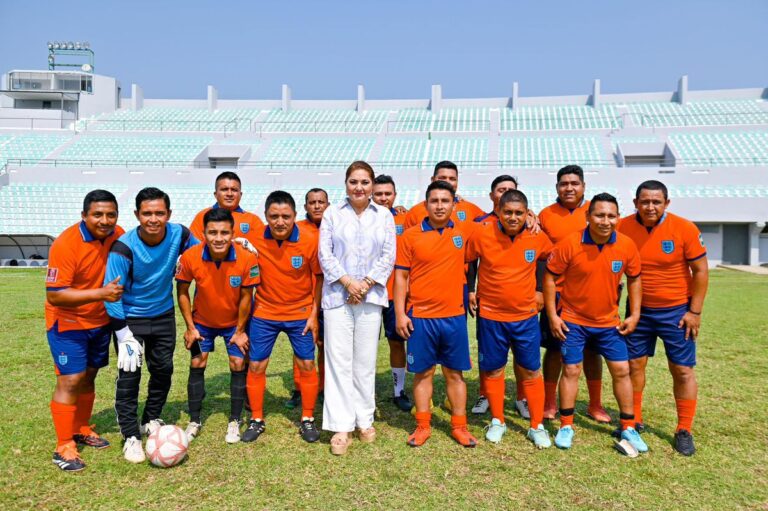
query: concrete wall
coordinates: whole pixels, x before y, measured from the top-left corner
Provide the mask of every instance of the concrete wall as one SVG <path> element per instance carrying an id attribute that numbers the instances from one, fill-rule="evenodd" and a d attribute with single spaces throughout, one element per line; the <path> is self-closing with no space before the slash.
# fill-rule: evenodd
<path id="1" fill-rule="evenodd" d="M 768 264 L 768 235 L 761 235 L 759 239 L 759 264 Z"/>

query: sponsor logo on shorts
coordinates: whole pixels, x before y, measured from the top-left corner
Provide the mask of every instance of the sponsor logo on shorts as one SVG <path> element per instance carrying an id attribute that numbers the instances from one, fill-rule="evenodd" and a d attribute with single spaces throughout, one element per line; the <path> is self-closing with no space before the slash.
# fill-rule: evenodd
<path id="1" fill-rule="evenodd" d="M 402 235 L 404 231 L 404 226 L 402 225 L 396 225 L 396 235 Z"/>
<path id="2" fill-rule="evenodd" d="M 463 240 L 461 236 L 459 235 L 460 236 L 456 236 L 452 237 L 453 244 L 454 244 L 456 248 L 460 248 L 459 249 L 463 247 Z"/>
<path id="3" fill-rule="evenodd" d="M 303 263 L 303 256 L 295 256 L 291 257 L 291 264 L 294 269 L 299 269 L 302 267 Z"/>
<path id="4" fill-rule="evenodd" d="M 619 261 L 615 260 L 611 262 L 611 269 L 613 273 L 619 273 L 621 270 L 623 266 L 623 261 Z"/>
<path id="5" fill-rule="evenodd" d="M 250 230 L 250 226 L 249 223 L 245 222 L 242 222 L 239 224 L 240 230 L 243 234 L 247 234 Z"/>
<path id="6" fill-rule="evenodd" d="M 260 273 L 259 265 L 255 265 L 250 268 L 249 272 L 249 276 L 250 278 L 254 278 L 259 277 Z"/>
<path id="7" fill-rule="evenodd" d="M 536 255 L 536 251 L 534 250 L 526 250 L 524 253 L 524 257 L 526 262 L 531 263 L 535 260 Z"/>
<path id="8" fill-rule="evenodd" d="M 58 273 L 58 268 L 48 268 L 47 272 L 46 281 L 48 283 L 54 283 L 57 281 Z"/>
<path id="9" fill-rule="evenodd" d="M 457 214 L 458 219 L 462 221 L 465 221 L 466 219 L 466 212 L 464 211 L 458 211 Z"/>
<path id="10" fill-rule="evenodd" d="M 661 245 L 662 251 L 666 254 L 670 254 L 675 251 L 674 250 L 675 246 L 673 240 L 663 240 L 661 241 Z"/>
<path id="11" fill-rule="evenodd" d="M 235 288 L 240 286 L 242 282 L 242 280 L 240 276 L 230 276 L 229 278 L 229 282 L 231 287 Z"/>

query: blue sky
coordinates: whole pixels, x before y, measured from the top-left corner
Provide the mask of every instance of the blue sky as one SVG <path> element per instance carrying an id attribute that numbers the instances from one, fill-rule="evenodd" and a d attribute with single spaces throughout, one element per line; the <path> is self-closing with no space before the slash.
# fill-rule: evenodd
<path id="1" fill-rule="evenodd" d="M 442 83 L 444 97 L 498 97 L 510 95 L 513 81 L 519 81 L 522 96 L 588 94 L 593 78 L 601 78 L 603 92 L 644 92 L 673 90 L 680 75 L 688 74 L 691 90 L 768 86 L 767 38 L 768 2 L 760 0 L 631 1 L 416 1 L 297 1 L 267 2 L 140 0 L 125 2 L 81 0 L 70 2 L 0 0 L 0 73 L 12 69 L 46 68 L 47 40 L 89 40 L 96 54 L 96 72 L 119 78 L 125 91 L 138 82 L 148 98 L 204 98 L 208 83 L 216 86 L 222 99 L 278 99 L 282 82 L 291 84 L 294 99 L 347 99 L 356 97 L 356 84 L 363 83 L 369 98 L 428 98 L 431 84 Z"/>

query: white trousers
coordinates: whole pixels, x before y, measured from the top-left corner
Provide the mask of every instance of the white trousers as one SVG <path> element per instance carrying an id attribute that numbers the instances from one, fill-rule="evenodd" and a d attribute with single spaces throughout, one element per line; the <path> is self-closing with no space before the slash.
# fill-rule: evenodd
<path id="1" fill-rule="evenodd" d="M 375 410 L 375 383 L 377 352 L 382 316 L 382 306 L 364 303 L 356 305 L 347 305 L 324 311 L 325 384 L 324 391 L 323 429 L 335 432 L 353 432 L 355 428 L 366 429 L 372 427 Z"/>

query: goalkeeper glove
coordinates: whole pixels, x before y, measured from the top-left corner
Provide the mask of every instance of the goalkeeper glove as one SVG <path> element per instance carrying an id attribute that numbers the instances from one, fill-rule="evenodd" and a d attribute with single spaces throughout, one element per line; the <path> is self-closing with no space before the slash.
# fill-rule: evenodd
<path id="1" fill-rule="evenodd" d="M 115 332 L 118 343 L 118 369 L 129 372 L 134 372 L 141 367 L 143 356 L 143 346 L 134 336 L 129 327 L 125 327 Z"/>

